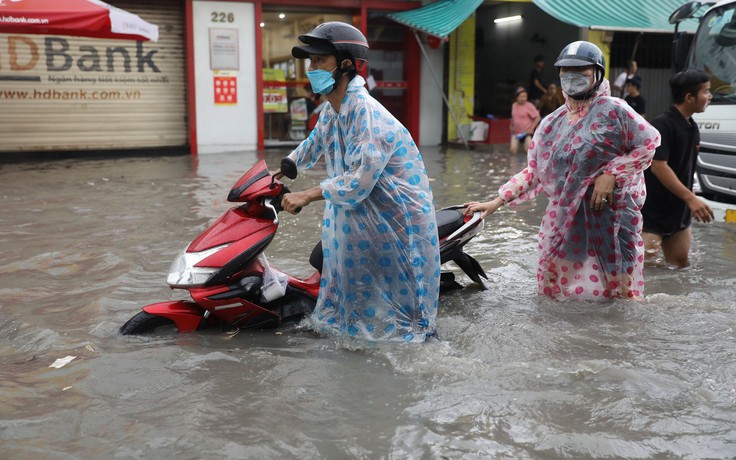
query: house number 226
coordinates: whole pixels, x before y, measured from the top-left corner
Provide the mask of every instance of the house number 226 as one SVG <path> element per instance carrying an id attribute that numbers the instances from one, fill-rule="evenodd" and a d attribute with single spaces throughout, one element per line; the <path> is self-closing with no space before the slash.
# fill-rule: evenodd
<path id="1" fill-rule="evenodd" d="M 211 12 L 211 22 L 222 23 L 230 23 L 234 22 L 234 13 L 216 12 Z"/>

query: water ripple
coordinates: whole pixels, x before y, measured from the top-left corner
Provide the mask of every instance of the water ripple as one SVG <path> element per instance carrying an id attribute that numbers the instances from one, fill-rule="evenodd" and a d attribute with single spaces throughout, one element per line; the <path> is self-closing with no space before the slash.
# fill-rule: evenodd
<path id="1" fill-rule="evenodd" d="M 475 458 L 726 458 L 736 452 L 736 332 L 736 232 L 729 226 L 695 224 L 691 268 L 677 271 L 658 263 L 645 266 L 646 294 L 643 302 L 555 302 L 536 295 L 537 232 L 544 200 L 495 213 L 467 249 L 488 272 L 487 291 L 480 290 L 453 264 L 446 265 L 466 287 L 441 297 L 438 324 L 439 340 L 416 346 L 358 344 L 317 336 L 299 325 L 275 331 L 243 331 L 233 336 L 216 329 L 194 334 L 177 334 L 170 328 L 142 337 L 121 337 L 117 332 L 121 324 L 150 302 L 186 298 L 188 293 L 170 289 L 164 282 L 171 259 L 230 205 L 223 199 L 241 172 L 260 156 L 273 168 L 287 151 L 270 151 L 201 156 L 196 162 L 187 157 L 126 158 L 25 163 L 0 167 L 0 196 L 4 196 L 0 250 L 0 458 L 201 458 L 215 455 L 220 458 Z M 523 167 L 524 156 L 428 147 L 423 153 L 438 207 L 491 196 L 511 173 Z M 320 236 L 321 205 L 315 202 L 297 216 L 282 214 L 279 233 L 267 250 L 270 262 L 296 276 L 310 276 L 309 253 Z M 295 191 L 316 186 L 325 174 L 323 162 L 288 185 Z M 48 366 L 65 355 L 77 357 L 59 370 Z"/>

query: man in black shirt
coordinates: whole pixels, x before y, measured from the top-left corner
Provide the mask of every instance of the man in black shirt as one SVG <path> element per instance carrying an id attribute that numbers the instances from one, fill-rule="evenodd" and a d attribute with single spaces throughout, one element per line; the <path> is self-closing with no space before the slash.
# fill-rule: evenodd
<path id="1" fill-rule="evenodd" d="M 624 98 L 631 108 L 643 117 L 645 117 L 646 111 L 646 102 L 640 93 L 641 83 L 641 79 L 636 76 L 627 80 L 626 85 L 626 90 L 629 94 Z"/>
<path id="2" fill-rule="evenodd" d="M 692 118 L 692 114 L 703 112 L 711 99 L 709 76 L 700 70 L 687 70 L 672 77 L 670 84 L 674 104 L 670 109 L 653 120 L 652 124 L 661 133 L 661 144 L 657 149 L 651 167 L 645 171 L 647 194 L 643 210 L 643 235 L 646 258 L 656 258 L 662 249 L 666 262 L 680 268 L 688 266 L 688 255 L 692 239 L 691 224 L 693 216 L 697 221 L 708 222 L 714 218 L 712 209 L 692 192 L 694 169 L 699 148 L 699 130 Z"/>
<path id="3" fill-rule="evenodd" d="M 537 105 L 541 96 L 545 94 L 546 88 L 542 82 L 541 73 L 544 66 L 545 60 L 543 55 L 538 55 L 534 57 L 533 64 L 533 68 L 530 74 L 528 99 L 532 104 Z"/>

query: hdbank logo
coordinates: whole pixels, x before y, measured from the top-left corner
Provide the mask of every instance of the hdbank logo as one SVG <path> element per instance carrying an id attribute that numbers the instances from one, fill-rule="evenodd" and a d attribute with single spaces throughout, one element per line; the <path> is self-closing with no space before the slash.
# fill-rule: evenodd
<path id="1" fill-rule="evenodd" d="M 141 41 L 136 41 L 134 49 L 123 46 L 103 47 L 87 45 L 80 46 L 74 50 L 66 38 L 58 37 L 43 37 L 43 49 L 32 38 L 21 36 L 7 36 L 8 49 L 7 54 L 0 56 L 3 60 L 7 59 L 11 71 L 27 71 L 35 69 L 40 62 L 45 62 L 45 67 L 48 72 L 65 72 L 71 70 L 74 66 L 83 72 L 116 72 L 121 65 L 126 73 L 134 72 L 134 66 L 138 73 L 144 73 L 149 70 L 155 73 L 162 73 L 154 59 L 159 50 L 155 49 L 151 50 L 145 49 Z M 2 69 L 2 61 L 0 61 L 0 69 Z M 25 57 L 25 62 L 20 61 Z"/>

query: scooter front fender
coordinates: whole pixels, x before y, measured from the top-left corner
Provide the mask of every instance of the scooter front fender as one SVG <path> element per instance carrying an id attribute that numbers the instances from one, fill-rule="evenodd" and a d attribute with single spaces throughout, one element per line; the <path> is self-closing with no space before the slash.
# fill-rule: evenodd
<path id="1" fill-rule="evenodd" d="M 196 331 L 203 317 L 204 310 L 195 303 L 188 301 L 168 301 L 164 302 L 160 302 L 148 305 L 141 309 L 150 314 L 171 319 L 175 324 L 179 332 L 191 332 Z"/>

